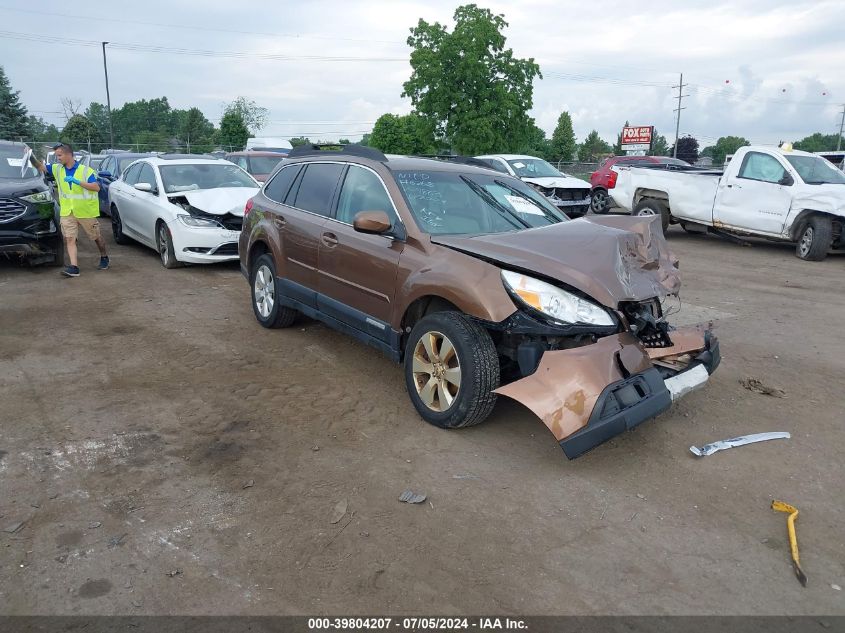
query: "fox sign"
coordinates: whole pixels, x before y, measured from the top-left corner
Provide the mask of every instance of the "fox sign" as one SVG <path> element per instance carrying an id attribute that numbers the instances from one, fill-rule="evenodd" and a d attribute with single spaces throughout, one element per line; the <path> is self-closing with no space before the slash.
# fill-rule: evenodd
<path id="1" fill-rule="evenodd" d="M 624 150 L 647 150 L 651 148 L 653 130 L 653 126 L 623 126 L 621 145 Z"/>

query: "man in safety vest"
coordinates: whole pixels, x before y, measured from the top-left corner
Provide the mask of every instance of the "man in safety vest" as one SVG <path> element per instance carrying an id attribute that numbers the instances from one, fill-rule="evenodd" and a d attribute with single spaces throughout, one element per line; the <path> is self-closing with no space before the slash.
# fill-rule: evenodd
<path id="1" fill-rule="evenodd" d="M 99 270 L 109 269 L 109 260 L 105 242 L 100 233 L 98 220 L 99 214 L 98 192 L 100 188 L 95 171 L 75 160 L 71 146 L 66 143 L 61 143 L 53 147 L 57 162 L 48 167 L 33 157 L 30 162 L 42 173 L 50 175 L 55 179 L 60 206 L 60 221 L 70 265 L 65 267 L 61 274 L 70 277 L 78 277 L 80 273 L 77 256 L 77 238 L 80 225 L 88 235 L 97 245 L 100 253 Z"/>

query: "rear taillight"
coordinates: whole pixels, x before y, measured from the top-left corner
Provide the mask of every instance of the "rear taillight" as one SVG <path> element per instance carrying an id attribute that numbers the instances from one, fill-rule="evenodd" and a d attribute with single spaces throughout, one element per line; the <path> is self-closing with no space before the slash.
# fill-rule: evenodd
<path id="1" fill-rule="evenodd" d="M 246 203 L 244 210 L 244 218 L 246 218 L 252 209 L 253 207 L 253 200 L 249 199 Z"/>
<path id="2" fill-rule="evenodd" d="M 618 175 L 616 171 L 611 170 L 608 176 L 607 185 L 608 188 L 614 188 L 616 184 Z"/>

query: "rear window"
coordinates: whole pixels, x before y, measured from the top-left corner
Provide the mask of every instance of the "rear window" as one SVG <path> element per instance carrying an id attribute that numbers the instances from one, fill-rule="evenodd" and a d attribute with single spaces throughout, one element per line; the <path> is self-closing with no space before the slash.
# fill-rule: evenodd
<path id="1" fill-rule="evenodd" d="M 25 149 L 21 146 L 0 146 L 0 178 L 7 179 L 20 179 L 22 170 L 24 167 L 24 153 Z M 30 178 L 36 177 L 39 172 L 29 164 L 24 171 L 24 178 Z"/>
<path id="2" fill-rule="evenodd" d="M 330 207 L 333 195 L 344 166 L 339 164 L 331 163 L 313 163 L 308 165 L 300 183 L 294 206 L 300 209 L 327 216 L 331 213 Z"/>

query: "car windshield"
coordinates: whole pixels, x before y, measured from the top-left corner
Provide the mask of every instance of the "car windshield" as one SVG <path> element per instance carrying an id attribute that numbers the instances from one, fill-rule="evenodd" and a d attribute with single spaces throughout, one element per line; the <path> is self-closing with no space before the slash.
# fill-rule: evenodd
<path id="1" fill-rule="evenodd" d="M 21 179 L 21 173 L 23 166 L 24 151 L 24 146 L 0 146 L 0 178 L 5 179 Z M 24 178 L 32 178 L 37 176 L 37 170 L 30 165 L 25 169 Z"/>
<path id="2" fill-rule="evenodd" d="M 423 231 L 435 235 L 497 233 L 514 231 L 555 224 L 569 219 L 532 189 L 520 181 L 505 176 L 473 174 L 469 175 L 443 171 L 416 170 L 396 172 L 395 177 L 407 201 L 417 223 Z"/>
<path id="3" fill-rule="evenodd" d="M 845 175 L 826 159 L 815 156 L 806 156 L 792 155 L 786 157 L 787 161 L 792 165 L 806 184 L 845 184 Z"/>
<path id="4" fill-rule="evenodd" d="M 552 177 L 559 177 L 563 174 L 550 164 L 544 160 L 536 158 L 521 158 L 519 159 L 508 160 L 508 163 L 518 177 L 523 178 Z"/>
<path id="5" fill-rule="evenodd" d="M 249 172 L 252 174 L 270 174 L 279 162 L 285 158 L 280 155 L 271 157 L 267 156 L 253 156 L 249 157 Z"/>
<path id="6" fill-rule="evenodd" d="M 165 192 L 172 193 L 183 191 L 202 190 L 230 187 L 242 187 L 259 188 L 254 180 L 243 170 L 237 166 L 230 164 L 218 164 L 196 163 L 192 164 L 165 165 L 159 167 Z"/>

